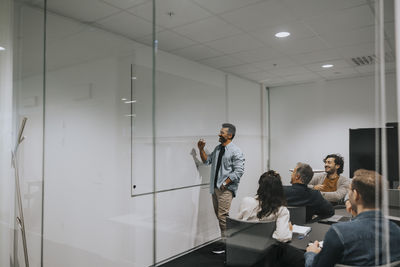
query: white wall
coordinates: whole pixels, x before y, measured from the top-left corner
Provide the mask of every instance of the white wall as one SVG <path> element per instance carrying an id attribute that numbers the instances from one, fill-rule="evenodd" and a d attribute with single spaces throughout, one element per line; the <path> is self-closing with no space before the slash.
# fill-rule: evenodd
<path id="1" fill-rule="evenodd" d="M 147 266 L 153 264 L 153 195 L 132 196 L 153 191 L 153 175 L 151 49 L 116 35 L 50 14 L 48 18 L 49 30 L 48 34 L 45 112 L 44 171 L 44 266 Z M 156 157 L 156 190 L 165 190 L 209 182 L 210 167 L 199 164 L 197 141 L 201 137 L 207 140 L 207 148 L 210 152 L 218 142 L 217 136 L 222 122 L 229 121 L 236 124 L 238 133 L 234 140 L 242 149 L 246 157 L 245 173 L 232 207 L 232 214 L 236 213 L 240 197 L 255 194 L 258 178 L 262 172 L 261 101 L 260 85 L 231 76 L 226 77 L 224 73 L 170 54 L 159 51 L 157 55 L 157 73 L 155 103 Z M 155 194 L 156 216 L 156 261 L 160 261 L 219 237 L 219 229 L 213 210 L 208 186 L 197 186 L 189 188 Z M 42 142 L 32 143 L 43 133 L 43 123 L 40 118 L 42 88 L 40 84 L 41 75 L 35 75 L 33 66 L 25 71 L 28 75 L 19 82 L 18 99 L 39 99 L 31 106 L 20 105 L 20 112 L 28 116 L 30 143 L 24 147 L 23 155 L 25 191 L 29 182 L 36 180 L 42 183 L 37 167 L 40 161 Z M 134 65 L 133 98 L 138 101 L 134 104 L 132 172 L 131 178 L 130 129 L 130 105 L 125 104 L 120 98 L 130 98 L 130 64 Z M 41 206 L 32 205 L 27 208 L 32 236 L 41 227 Z M 30 203 L 41 203 L 41 194 L 35 194 Z M 40 250 L 40 243 L 30 244 L 33 250 Z M 38 15 L 36 9 L 27 11 Z M 137 187 L 131 191 L 131 182 Z M 38 266 L 36 260 L 32 266 Z"/>
<path id="2" fill-rule="evenodd" d="M 340 153 L 345 159 L 344 175 L 349 177 L 349 128 L 358 128 L 374 127 L 378 125 L 375 119 L 375 87 L 374 76 L 361 77 L 319 82 L 282 87 L 270 88 L 271 167 L 281 173 L 285 183 L 289 183 L 290 179 L 289 169 L 294 168 L 297 162 L 304 162 L 309 163 L 313 169 L 323 169 L 323 159 L 327 154 Z M 395 78 L 394 74 L 388 74 L 386 78 L 387 86 L 387 105 L 386 112 L 387 122 L 397 121 L 396 108 L 396 95 Z"/>

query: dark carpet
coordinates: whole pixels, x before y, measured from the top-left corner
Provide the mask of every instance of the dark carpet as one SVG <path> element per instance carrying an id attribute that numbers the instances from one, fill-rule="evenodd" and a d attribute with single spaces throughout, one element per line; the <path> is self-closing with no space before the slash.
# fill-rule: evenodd
<path id="1" fill-rule="evenodd" d="M 225 257 L 225 253 L 220 254 L 216 254 L 212 253 L 212 250 L 215 246 L 215 242 L 206 246 L 191 252 L 178 258 L 159 266 L 166 267 L 178 267 L 182 266 L 189 267 L 222 267 L 226 265 L 224 265 Z"/>

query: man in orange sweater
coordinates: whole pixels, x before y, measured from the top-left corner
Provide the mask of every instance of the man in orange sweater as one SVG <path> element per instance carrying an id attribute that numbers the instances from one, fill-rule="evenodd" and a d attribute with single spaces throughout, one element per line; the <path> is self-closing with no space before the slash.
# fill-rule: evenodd
<path id="1" fill-rule="evenodd" d="M 327 200 L 335 204 L 342 203 L 345 196 L 349 188 L 350 183 L 350 179 L 340 175 L 343 171 L 344 162 L 343 157 L 337 154 L 331 154 L 327 155 L 323 161 L 325 165 L 325 173 L 318 174 L 314 175 L 312 179 L 309 184 L 309 187 L 314 189 L 320 191 L 323 197 Z"/>

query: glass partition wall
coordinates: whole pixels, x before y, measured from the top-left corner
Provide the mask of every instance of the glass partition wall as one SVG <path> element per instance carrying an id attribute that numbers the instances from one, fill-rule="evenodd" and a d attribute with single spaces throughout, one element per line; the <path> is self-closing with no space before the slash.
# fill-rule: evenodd
<path id="1" fill-rule="evenodd" d="M 12 75 L 12 43 L 12 1 L 9 0 L 5 1 L 0 1 L 0 25 L 3 25 L 0 29 L 0 119 L 0 207 L 0 237 L 0 266 L 7 266 L 14 261 L 13 245 L 14 227 L 15 218 L 14 217 L 14 206 L 15 208 L 14 193 L 15 190 L 13 180 L 13 176 L 11 164 L 11 152 L 13 148 L 12 127 Z"/>
<path id="2" fill-rule="evenodd" d="M 323 169 L 322 160 L 329 153 L 341 153 L 345 159 L 344 176 L 351 177 L 349 129 L 386 127 L 387 123 L 397 122 L 397 103 L 393 1 L 340 1 L 286 0 L 282 1 L 108 0 L 63 1 L 59 0 L 0 0 L 0 36 L 0 175 L 0 266 L 27 266 L 26 255 L 30 266 L 146 266 L 159 265 L 218 239 L 220 235 L 209 192 L 210 168 L 201 162 L 196 142 L 201 138 L 206 139 L 206 151 L 211 152 L 218 143 L 218 133 L 223 122 L 236 124 L 237 134 L 234 141 L 245 154 L 245 171 L 229 215 L 236 216 L 242 197 L 255 195 L 259 176 L 269 168 L 281 173 L 284 184 L 289 184 L 289 170 L 299 161 L 308 163 L 315 169 Z M 374 155 L 387 177 L 387 158 L 385 149 L 383 135 Z M 23 118 L 27 118 L 22 141 L 16 154 L 18 174 L 10 164 Z M 292 32 L 288 39 L 279 39 L 273 35 L 279 31 Z M 390 177 L 390 186 L 397 187 L 399 177 Z M 26 247 L 21 229 L 21 214 L 25 230 Z M 385 207 L 390 206 L 390 199 L 386 198 Z"/>

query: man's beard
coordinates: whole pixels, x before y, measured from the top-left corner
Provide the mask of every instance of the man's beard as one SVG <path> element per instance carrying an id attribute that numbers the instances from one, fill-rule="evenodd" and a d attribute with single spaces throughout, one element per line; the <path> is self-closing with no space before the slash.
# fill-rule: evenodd
<path id="1" fill-rule="evenodd" d="M 221 143 L 224 143 L 228 140 L 226 139 L 225 139 L 222 135 L 221 137 L 220 135 L 219 140 Z"/>
<path id="2" fill-rule="evenodd" d="M 335 172 L 336 171 L 331 168 L 327 168 L 329 169 L 325 168 L 325 172 L 328 174 L 334 174 Z"/>

